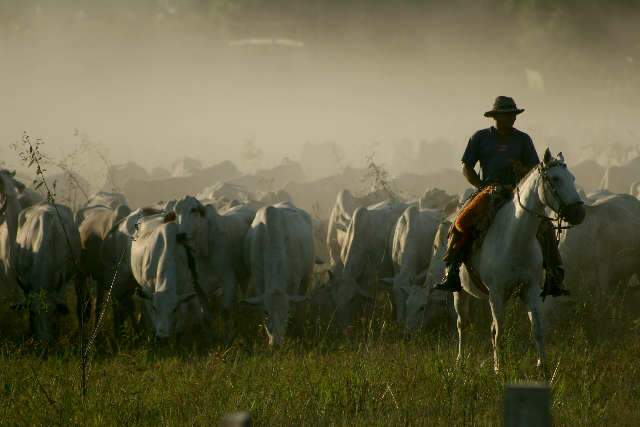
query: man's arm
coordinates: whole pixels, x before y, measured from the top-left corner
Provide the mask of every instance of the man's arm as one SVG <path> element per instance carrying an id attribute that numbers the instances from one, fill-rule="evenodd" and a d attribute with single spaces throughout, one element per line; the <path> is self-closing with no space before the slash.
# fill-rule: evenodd
<path id="1" fill-rule="evenodd" d="M 474 167 L 480 159 L 479 152 L 479 145 L 481 141 L 481 132 L 479 131 L 474 134 L 470 139 L 461 160 L 463 164 L 462 173 L 470 184 L 479 189 L 482 185 L 482 181 L 474 169 Z"/>
<path id="2" fill-rule="evenodd" d="M 477 173 L 474 169 L 465 163 L 463 161 L 463 165 L 462 172 L 465 177 L 470 184 L 475 187 L 478 188 L 482 187 L 482 181 Z"/>

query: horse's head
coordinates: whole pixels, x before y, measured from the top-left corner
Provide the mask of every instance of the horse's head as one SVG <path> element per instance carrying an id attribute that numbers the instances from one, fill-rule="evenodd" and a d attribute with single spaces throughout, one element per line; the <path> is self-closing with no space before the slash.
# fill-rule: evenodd
<path id="1" fill-rule="evenodd" d="M 544 154 L 543 161 L 539 167 L 541 178 L 541 184 L 538 189 L 540 199 L 544 204 L 570 223 L 574 225 L 580 224 L 584 219 L 585 213 L 584 205 L 575 185 L 575 178 L 568 169 L 561 152 L 555 158 L 547 148 Z"/>

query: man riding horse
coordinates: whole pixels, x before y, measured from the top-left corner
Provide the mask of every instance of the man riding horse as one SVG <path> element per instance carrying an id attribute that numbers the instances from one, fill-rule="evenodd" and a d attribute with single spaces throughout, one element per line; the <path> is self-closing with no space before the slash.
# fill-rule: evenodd
<path id="1" fill-rule="evenodd" d="M 444 259 L 447 266 L 444 279 L 434 287 L 439 290 L 457 292 L 462 290 L 459 274 L 460 266 L 470 255 L 474 241 L 486 231 L 499 207 L 510 198 L 513 191 L 520 179 L 540 162 L 532 141 L 529 135 L 513 127 L 517 115 L 522 113 L 525 109 L 518 109 L 512 97 L 500 96 L 495 99 L 493 109 L 483 115 L 495 119 L 495 126 L 476 132 L 469 141 L 462 159 L 463 167 L 462 172 L 470 184 L 477 188 L 477 192 L 472 196 L 460 210 L 450 230 L 447 252 Z M 542 249 L 545 272 L 545 280 L 542 296 L 560 296 L 569 294 L 568 290 L 563 288 L 564 271 L 553 226 L 549 220 L 544 220 L 538 232 L 537 237 Z M 473 168 L 480 161 L 482 179 Z"/>

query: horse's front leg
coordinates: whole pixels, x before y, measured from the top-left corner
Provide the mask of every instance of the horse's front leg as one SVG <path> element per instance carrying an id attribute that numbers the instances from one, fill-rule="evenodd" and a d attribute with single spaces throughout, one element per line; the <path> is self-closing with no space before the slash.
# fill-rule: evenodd
<path id="1" fill-rule="evenodd" d="M 526 290 L 523 298 L 528 310 L 528 314 L 531 324 L 531 330 L 536 346 L 538 357 L 537 366 L 541 368 L 545 366 L 546 362 L 546 357 L 544 343 L 544 338 L 542 314 L 542 300 L 539 294 L 539 285 L 530 284 Z"/>
<path id="2" fill-rule="evenodd" d="M 461 363 L 463 356 L 463 334 L 469 323 L 469 307 L 470 295 L 463 291 L 454 293 L 454 305 L 457 316 L 458 345 L 457 363 Z"/>
<path id="3" fill-rule="evenodd" d="M 499 350 L 500 344 L 500 338 L 504 321 L 504 299 L 503 295 L 498 295 L 492 292 L 489 297 L 492 315 L 493 319 L 491 329 L 492 343 L 494 351 L 494 370 L 497 374 L 500 369 L 500 354 Z"/>

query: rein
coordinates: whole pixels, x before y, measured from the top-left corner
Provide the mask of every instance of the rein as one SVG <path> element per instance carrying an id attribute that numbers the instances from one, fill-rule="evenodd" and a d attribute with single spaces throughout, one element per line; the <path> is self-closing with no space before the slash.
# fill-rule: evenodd
<path id="1" fill-rule="evenodd" d="M 560 240 L 563 230 L 567 230 L 574 227 L 571 225 L 562 225 L 565 218 L 562 212 L 567 205 L 565 204 L 555 188 L 549 181 L 546 171 L 546 167 L 542 164 L 538 164 L 537 169 L 542 180 L 543 186 L 545 186 L 551 190 L 559 205 L 558 211 L 554 210 L 544 199 L 543 203 L 555 212 L 557 216 L 555 218 L 535 211 L 525 206 L 521 201 L 519 188 L 521 183 L 516 184 L 516 196 L 519 206 L 525 211 L 541 219 L 550 221 L 554 230 L 556 231 L 556 238 Z"/>

